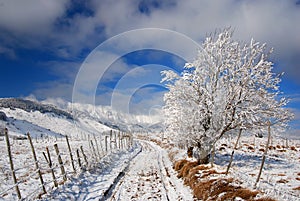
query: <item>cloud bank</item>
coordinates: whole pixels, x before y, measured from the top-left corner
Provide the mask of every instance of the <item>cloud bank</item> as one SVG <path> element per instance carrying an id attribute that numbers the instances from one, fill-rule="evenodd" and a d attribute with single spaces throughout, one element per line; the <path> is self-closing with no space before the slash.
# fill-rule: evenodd
<path id="1" fill-rule="evenodd" d="M 49 72 L 57 77 L 57 79 L 37 84 L 38 88 L 33 93 L 40 97 L 55 96 L 70 98 L 76 75 L 84 59 L 93 49 L 106 40 L 121 33 L 135 29 L 154 27 L 173 30 L 186 35 L 200 44 L 207 34 L 213 32 L 218 28 L 224 28 L 230 26 L 234 29 L 236 39 L 242 41 L 248 41 L 252 38 L 259 41 L 264 42 L 275 49 L 271 59 L 275 62 L 275 71 L 286 71 L 285 78 L 300 87 L 300 66 L 300 26 L 298 26 L 300 18 L 300 8 L 299 1 L 293 0 L 280 1 L 276 0 L 248 0 L 244 1 L 234 0 L 219 1 L 215 0 L 191 0 L 187 1 L 175 0 L 160 1 L 156 0 L 129 0 L 121 1 L 103 0 L 99 1 L 95 0 L 80 1 L 72 0 L 30 0 L 26 1 L 10 0 L 0 0 L 0 55 L 10 59 L 23 59 L 18 50 L 36 50 L 51 55 L 50 59 L 39 64 Z M 124 62 L 119 64 L 119 68 L 109 71 L 106 75 L 106 81 L 112 80 L 138 66 L 130 65 Z M 171 41 L 161 38 L 157 38 L 155 43 L 181 47 L 183 44 L 175 40 Z M 95 79 L 93 74 L 88 74 L 84 77 Z M 105 98 L 97 96 L 99 100 Z M 137 74 L 134 79 L 141 75 Z M 87 79 L 86 85 L 90 84 Z"/>

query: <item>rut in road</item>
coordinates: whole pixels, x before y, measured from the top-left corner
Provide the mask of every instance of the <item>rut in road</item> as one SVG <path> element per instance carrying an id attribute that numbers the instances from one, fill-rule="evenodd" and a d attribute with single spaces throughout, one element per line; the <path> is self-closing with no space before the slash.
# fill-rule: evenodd
<path id="1" fill-rule="evenodd" d="M 161 148 L 157 145 L 151 142 L 144 141 L 140 141 L 142 148 L 142 152 L 132 160 L 128 170 L 123 177 L 115 187 L 109 200 L 134 200 L 163 200 L 167 201 L 172 200 L 193 200 L 190 191 L 187 187 L 183 186 L 182 181 L 178 180 L 172 168 L 172 164 L 167 157 L 166 151 Z"/>

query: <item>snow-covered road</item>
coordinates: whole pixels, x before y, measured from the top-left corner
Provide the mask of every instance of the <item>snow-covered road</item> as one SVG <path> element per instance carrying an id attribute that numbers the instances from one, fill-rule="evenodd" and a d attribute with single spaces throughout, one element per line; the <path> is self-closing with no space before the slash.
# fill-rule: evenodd
<path id="1" fill-rule="evenodd" d="M 183 181 L 177 178 L 177 173 L 173 170 L 171 161 L 169 159 L 166 151 L 154 143 L 149 141 L 138 141 L 132 150 L 128 152 L 113 153 L 104 157 L 94 170 L 84 172 L 76 178 L 71 179 L 68 183 L 60 187 L 49 195 L 43 200 L 109 200 L 113 201 L 118 200 L 160 200 L 164 201 L 183 200 L 194 200 L 190 189 L 183 185 Z"/>
<path id="2" fill-rule="evenodd" d="M 169 159 L 165 150 L 161 148 L 157 145 L 151 142 L 145 141 L 141 141 L 142 151 L 131 163 L 128 170 L 125 175 L 118 183 L 113 191 L 111 197 L 107 200 L 113 200 L 111 201 L 120 200 L 167 200 L 165 201 L 174 200 L 193 200 L 190 190 L 176 177 L 176 174 L 172 168 L 172 165 Z"/>

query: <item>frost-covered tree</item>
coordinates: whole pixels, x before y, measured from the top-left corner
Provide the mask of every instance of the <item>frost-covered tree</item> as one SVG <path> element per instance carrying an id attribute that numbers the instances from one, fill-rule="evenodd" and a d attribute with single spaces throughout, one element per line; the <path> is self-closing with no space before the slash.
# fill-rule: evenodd
<path id="1" fill-rule="evenodd" d="M 247 44 L 243 44 L 232 39 L 232 32 L 229 28 L 225 30 L 207 37 L 203 44 L 203 49 L 199 50 L 197 57 L 194 61 L 185 65 L 184 70 L 180 75 L 172 71 L 162 71 L 163 78 L 161 82 L 165 82 L 169 90 L 164 96 L 165 105 L 164 109 L 166 117 L 166 132 L 182 142 L 188 142 L 189 146 L 193 146 L 198 148 L 198 156 L 199 162 L 204 163 L 208 162 L 210 152 L 215 143 L 228 132 L 237 129 L 254 129 L 265 128 L 269 120 L 273 126 L 275 125 L 283 128 L 293 115 L 284 107 L 288 101 L 282 94 L 279 89 L 280 78 L 282 74 L 276 74 L 272 72 L 273 67 L 273 63 L 268 61 L 268 57 L 272 50 L 267 51 L 266 44 L 261 44 L 252 40 Z"/>

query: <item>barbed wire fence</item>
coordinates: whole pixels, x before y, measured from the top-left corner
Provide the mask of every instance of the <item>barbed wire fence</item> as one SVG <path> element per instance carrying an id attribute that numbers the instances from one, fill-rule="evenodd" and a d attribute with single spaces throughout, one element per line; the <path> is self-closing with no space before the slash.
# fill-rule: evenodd
<path id="1" fill-rule="evenodd" d="M 26 138 L 16 139 L 9 135 L 8 129 L 4 128 L 4 136 L 5 140 L 0 141 L 1 147 L 7 149 L 6 157 L 2 156 L 0 168 L 0 178 L 4 180 L 0 183 L 0 199 L 12 199 L 27 200 L 36 199 L 56 188 L 60 185 L 62 185 L 73 177 L 83 172 L 94 168 L 104 156 L 115 151 L 122 150 L 126 150 L 132 147 L 133 143 L 133 138 L 130 134 L 118 131 L 112 131 L 99 135 L 89 135 L 84 139 L 73 139 L 69 136 L 62 136 L 58 138 L 53 136 L 47 136 L 34 140 L 28 132 Z M 3 150 L 2 155 L 6 154 Z"/>

